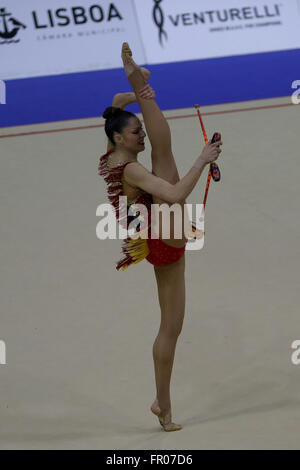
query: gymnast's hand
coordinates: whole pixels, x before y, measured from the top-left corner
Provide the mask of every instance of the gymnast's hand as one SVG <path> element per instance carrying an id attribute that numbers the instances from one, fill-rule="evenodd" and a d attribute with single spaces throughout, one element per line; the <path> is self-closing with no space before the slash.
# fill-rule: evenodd
<path id="1" fill-rule="evenodd" d="M 155 99 L 156 95 L 155 92 L 150 85 L 147 84 L 146 86 L 141 89 L 138 93 L 139 97 L 143 99 L 152 100 L 150 99 Z"/>
<path id="2" fill-rule="evenodd" d="M 220 145 L 224 145 L 222 141 L 216 142 L 212 144 L 210 140 L 203 149 L 202 153 L 200 157 L 205 163 L 211 163 L 218 159 L 219 156 L 222 151 L 223 150 L 219 148 Z"/>

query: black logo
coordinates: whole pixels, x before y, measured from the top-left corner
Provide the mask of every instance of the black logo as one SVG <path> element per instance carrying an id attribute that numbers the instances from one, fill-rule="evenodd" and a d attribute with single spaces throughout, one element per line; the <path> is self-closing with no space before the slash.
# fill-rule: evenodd
<path id="1" fill-rule="evenodd" d="M 5 8 L 0 8 L 0 39 L 4 39 L 4 41 L 0 41 L 0 44 L 18 43 L 21 39 L 14 39 L 18 33 L 21 28 L 25 29 L 26 27 L 25 25 L 21 23 L 13 17 L 9 18 L 7 18 L 13 15 L 10 13 L 5 12 Z M 10 25 L 12 28 L 13 29 L 10 29 Z M 10 24 L 7 23 L 11 23 L 11 25 Z"/>
<path id="2" fill-rule="evenodd" d="M 164 24 L 164 13 L 160 5 L 161 4 L 163 0 L 153 0 L 155 4 L 153 8 L 153 19 L 155 23 L 159 30 L 159 41 L 162 46 L 163 44 L 163 36 L 167 41 L 168 37 L 168 36 L 166 32 L 163 28 Z"/>

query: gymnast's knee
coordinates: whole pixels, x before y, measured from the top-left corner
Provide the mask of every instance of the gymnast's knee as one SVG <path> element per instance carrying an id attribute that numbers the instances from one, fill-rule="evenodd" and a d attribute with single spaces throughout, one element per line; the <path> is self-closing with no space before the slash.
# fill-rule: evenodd
<path id="1" fill-rule="evenodd" d="M 180 322 L 176 325 L 166 325 L 162 324 L 160 328 L 160 332 L 166 337 L 169 339 L 174 340 L 176 340 L 180 335 L 182 331 L 183 326 L 183 322 Z"/>

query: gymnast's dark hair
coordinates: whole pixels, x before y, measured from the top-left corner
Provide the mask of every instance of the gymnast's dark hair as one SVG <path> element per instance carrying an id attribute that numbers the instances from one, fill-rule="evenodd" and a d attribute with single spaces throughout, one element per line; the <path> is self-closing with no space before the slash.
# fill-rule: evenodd
<path id="1" fill-rule="evenodd" d="M 131 117 L 137 117 L 132 112 L 125 111 L 120 108 L 116 107 L 109 107 L 105 109 L 105 110 L 102 116 L 106 121 L 105 124 L 105 132 L 110 141 L 115 145 L 114 136 L 114 132 L 121 133 L 123 129 L 127 126 L 128 122 Z"/>

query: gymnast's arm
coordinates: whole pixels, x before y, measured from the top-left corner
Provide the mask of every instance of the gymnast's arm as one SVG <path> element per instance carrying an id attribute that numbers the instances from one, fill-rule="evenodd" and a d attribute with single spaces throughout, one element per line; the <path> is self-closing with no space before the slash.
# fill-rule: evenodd
<path id="1" fill-rule="evenodd" d="M 218 146 L 223 144 L 219 142 L 213 144 L 209 143 L 205 146 L 202 153 L 195 162 L 193 166 L 183 178 L 174 185 L 161 178 L 154 175 L 150 172 L 138 162 L 132 162 L 126 165 L 123 174 L 125 181 L 130 185 L 136 188 L 139 188 L 169 203 L 178 203 L 186 198 L 191 193 L 199 179 L 206 165 L 211 162 L 217 159 L 221 151 Z"/>
<path id="2" fill-rule="evenodd" d="M 127 106 L 136 102 L 137 102 L 135 94 L 130 92 L 131 93 L 119 93 L 115 95 L 112 102 L 112 106 L 114 107 L 118 107 L 122 109 L 123 109 Z M 107 153 L 112 150 L 114 149 L 114 145 L 112 143 L 108 138 L 107 141 Z"/>
<path id="3" fill-rule="evenodd" d="M 135 188 L 139 188 L 169 203 L 177 203 L 185 199 L 192 191 L 199 179 L 203 170 L 206 165 L 207 164 L 203 161 L 202 167 L 198 168 L 191 168 L 187 175 L 174 185 L 161 178 L 154 175 L 150 172 L 138 162 L 132 162 L 126 166 L 123 173 L 124 179 L 128 184 Z"/>

